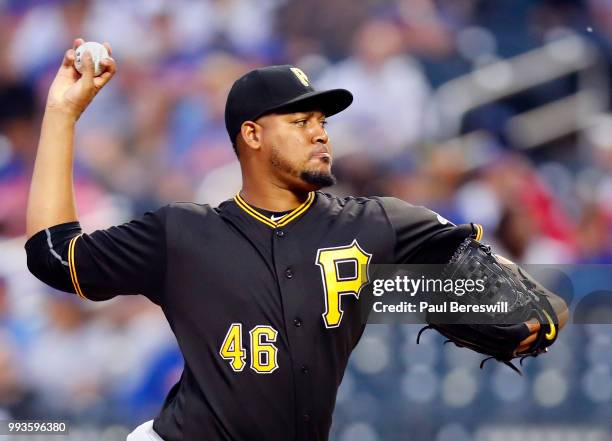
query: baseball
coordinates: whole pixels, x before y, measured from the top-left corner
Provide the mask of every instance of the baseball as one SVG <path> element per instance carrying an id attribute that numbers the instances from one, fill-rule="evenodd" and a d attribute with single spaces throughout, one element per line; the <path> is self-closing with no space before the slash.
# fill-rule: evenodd
<path id="1" fill-rule="evenodd" d="M 99 62 L 105 58 L 110 58 L 109 54 L 106 48 L 101 44 L 97 42 L 85 42 L 76 49 L 75 54 L 75 58 L 74 65 L 77 71 L 82 74 L 83 65 L 82 60 L 85 51 L 89 51 L 92 57 L 94 63 L 95 69 L 94 75 L 99 76 L 102 72 L 102 67 Z"/>

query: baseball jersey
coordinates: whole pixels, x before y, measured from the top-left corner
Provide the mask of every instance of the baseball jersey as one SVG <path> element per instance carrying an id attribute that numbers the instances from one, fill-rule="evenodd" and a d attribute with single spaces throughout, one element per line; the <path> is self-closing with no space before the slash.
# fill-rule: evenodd
<path id="1" fill-rule="evenodd" d="M 482 231 L 472 225 L 454 225 L 432 211 L 392 198 L 341 198 L 313 191 L 300 206 L 282 216 L 271 216 L 237 196 L 214 207 L 192 203 L 174 203 L 121 226 L 82 235 L 78 222 L 59 225 L 37 233 L 27 242 L 28 266 L 35 276 L 55 287 L 98 302 L 122 294 L 142 294 L 161 307 L 175 335 L 185 360 L 181 380 L 171 389 L 154 423 L 154 430 L 166 441 L 193 440 L 228 440 L 307 441 L 327 440 L 338 388 L 351 353 L 365 329 L 359 311 L 360 292 L 367 282 L 367 267 L 372 264 L 445 262 L 464 238 Z"/>

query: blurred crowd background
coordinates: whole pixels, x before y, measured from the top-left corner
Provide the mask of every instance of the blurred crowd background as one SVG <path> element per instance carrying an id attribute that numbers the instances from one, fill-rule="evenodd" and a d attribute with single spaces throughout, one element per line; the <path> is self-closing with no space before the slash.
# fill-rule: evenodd
<path id="1" fill-rule="evenodd" d="M 154 416 L 182 369 L 182 358 L 158 308 L 135 296 L 94 305 L 45 287 L 27 272 L 23 250 L 27 193 L 47 89 L 64 53 L 75 37 L 111 42 L 120 71 L 77 123 L 75 181 L 80 218 L 86 231 L 117 224 L 174 200 L 216 204 L 233 196 L 240 186 L 238 166 L 223 124 L 225 97 L 234 79 L 255 66 L 290 63 L 301 67 L 319 87 L 347 87 L 356 96 L 353 106 L 328 122 L 339 184 L 329 191 L 341 195 L 388 195 L 431 208 L 456 223 L 477 222 L 485 225 L 485 241 L 516 262 L 544 264 L 607 264 L 612 260 L 612 120 L 609 83 L 612 60 L 612 0 L 0 0 L 0 419 L 62 418 L 73 422 L 73 440 L 121 439 L 132 426 Z M 612 409 L 612 335 L 611 326 L 569 326 L 548 356 L 526 361 L 524 377 L 492 362 L 479 371 L 480 356 L 443 345 L 433 332 L 417 347 L 415 326 L 370 325 L 354 355 L 339 393 L 332 434 L 335 441 L 481 441 L 514 439 L 609 440 Z"/>

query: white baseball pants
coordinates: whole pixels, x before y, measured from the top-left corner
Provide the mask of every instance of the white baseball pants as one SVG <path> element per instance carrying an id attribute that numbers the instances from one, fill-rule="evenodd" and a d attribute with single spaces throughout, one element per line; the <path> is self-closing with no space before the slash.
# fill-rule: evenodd
<path id="1" fill-rule="evenodd" d="M 153 429 L 153 419 L 144 423 L 139 426 L 132 432 L 127 437 L 126 441 L 164 441 Z"/>

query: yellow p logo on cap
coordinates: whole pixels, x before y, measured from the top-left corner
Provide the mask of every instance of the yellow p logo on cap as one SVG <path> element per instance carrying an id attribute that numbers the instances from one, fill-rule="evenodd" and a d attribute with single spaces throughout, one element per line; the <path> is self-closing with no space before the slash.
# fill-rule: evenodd
<path id="1" fill-rule="evenodd" d="M 292 67 L 291 70 L 294 74 L 305 87 L 309 87 L 310 86 L 310 82 L 307 76 L 302 70 L 298 68 Z"/>

